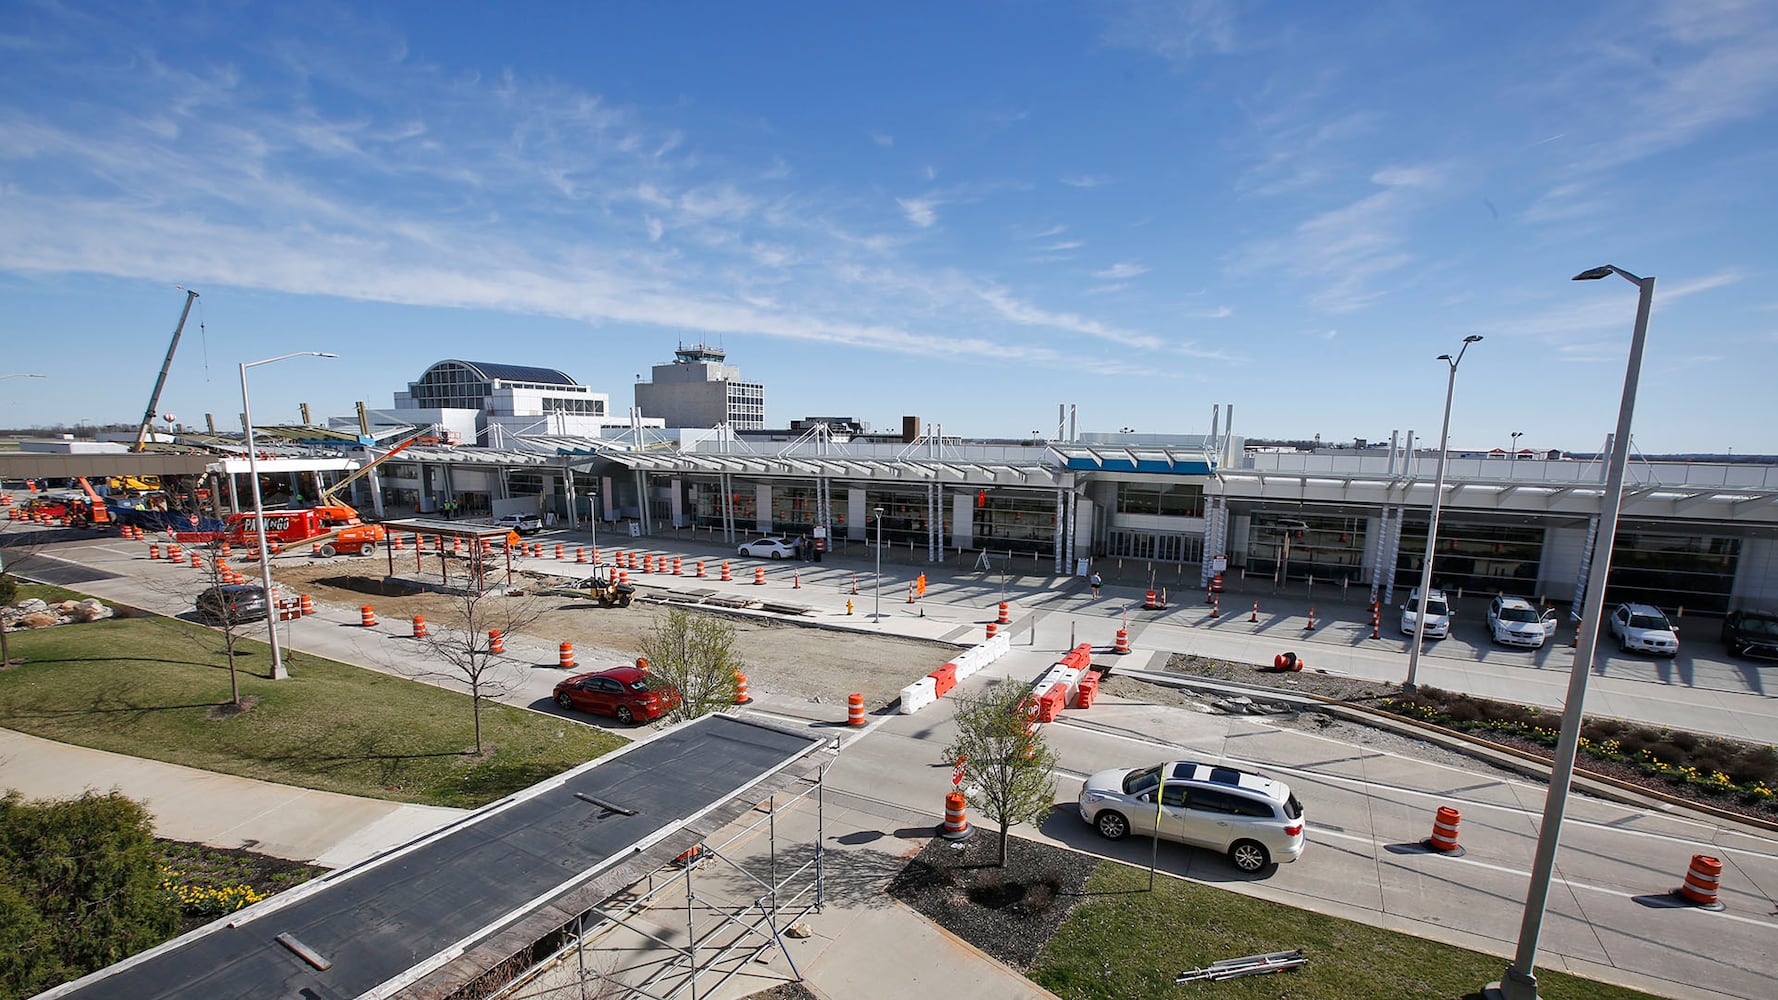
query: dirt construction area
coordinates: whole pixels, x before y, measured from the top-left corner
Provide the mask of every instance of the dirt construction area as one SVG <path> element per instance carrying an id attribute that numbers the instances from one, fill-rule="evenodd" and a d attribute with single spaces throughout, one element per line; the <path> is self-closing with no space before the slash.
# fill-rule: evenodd
<path id="1" fill-rule="evenodd" d="M 884 705 L 898 697 L 899 691 L 953 657 L 959 647 L 940 643 L 865 634 L 740 612 L 687 608 L 691 613 L 717 615 L 735 627 L 735 643 L 753 694 L 843 707 L 848 693 L 863 693 L 869 706 Z M 519 634 L 506 639 L 542 644 L 573 643 L 580 669 L 595 670 L 634 662 L 643 637 L 655 630 L 672 606 L 643 598 L 624 608 L 603 608 L 585 597 L 525 596 L 486 599 L 532 602 L 538 617 Z M 278 584 L 310 595 L 315 601 L 347 609 L 373 603 L 379 616 L 400 619 L 423 615 L 430 626 L 448 628 L 462 621 L 462 599 L 435 592 L 399 597 L 383 593 L 381 572 L 352 575 L 352 562 L 332 559 L 327 564 L 276 566 Z M 566 585 L 564 578 L 531 577 L 534 583 Z"/>

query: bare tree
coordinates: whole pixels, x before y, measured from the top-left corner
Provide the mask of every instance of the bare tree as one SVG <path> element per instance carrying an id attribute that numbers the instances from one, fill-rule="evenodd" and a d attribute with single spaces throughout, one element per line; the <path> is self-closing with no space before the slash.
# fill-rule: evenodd
<path id="1" fill-rule="evenodd" d="M 246 653 L 237 649 L 243 625 L 261 618 L 257 612 L 262 608 L 266 616 L 278 614 L 271 596 L 263 594 L 263 587 L 254 584 L 252 590 L 231 592 L 227 588 L 230 582 L 221 557 L 220 542 L 202 546 L 204 551 L 200 558 L 200 572 L 205 584 L 195 603 L 195 613 L 200 621 L 215 628 L 222 636 L 222 652 L 228 664 L 231 692 L 230 703 L 238 710 L 242 705 L 238 678 L 237 657 Z M 263 595 L 263 599 L 254 600 L 254 593 Z"/>
<path id="2" fill-rule="evenodd" d="M 470 557 L 465 587 L 448 595 L 451 603 L 440 624 L 443 628 L 419 640 L 439 668 L 422 671 L 424 676 L 441 678 L 466 685 L 472 698 L 476 754 L 483 753 L 481 710 L 483 699 L 500 697 L 513 689 L 517 679 L 501 672 L 502 656 L 491 651 L 489 631 L 499 630 L 503 642 L 519 634 L 537 619 L 544 609 L 536 597 L 510 596 L 497 589 L 488 591 L 480 584 L 493 574 L 483 554 L 475 551 Z"/>
<path id="3" fill-rule="evenodd" d="M 16 601 L 20 579 L 16 574 L 27 567 L 42 548 L 42 542 L 37 537 L 15 529 L 19 523 L 8 520 L 0 523 L 0 606 L 10 606 Z M 10 645 L 4 627 L 0 625 L 0 669 L 11 665 Z"/>
<path id="4" fill-rule="evenodd" d="M 946 760 L 961 761 L 969 804 L 1000 826 L 999 866 L 1006 866 L 1010 827 L 1018 822 L 1040 825 L 1053 807 L 1055 793 L 1054 770 L 1058 759 L 1031 721 L 1034 699 L 1028 688 L 1015 682 L 1000 682 L 977 697 L 962 699 L 955 717 L 957 734 L 945 751 Z"/>
<path id="5" fill-rule="evenodd" d="M 648 673 L 679 691 L 680 703 L 664 717 L 670 722 L 681 722 L 728 709 L 735 703 L 739 674 L 745 671 L 745 666 L 734 649 L 735 630 L 732 625 L 713 616 L 672 609 L 641 643 L 641 653 L 648 663 Z"/>

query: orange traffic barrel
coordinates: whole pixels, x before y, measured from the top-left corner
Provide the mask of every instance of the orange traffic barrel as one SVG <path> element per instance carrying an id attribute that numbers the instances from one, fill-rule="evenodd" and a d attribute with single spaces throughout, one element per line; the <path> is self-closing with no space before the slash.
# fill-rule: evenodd
<path id="1" fill-rule="evenodd" d="M 848 694 L 848 716 L 847 721 L 849 726 L 863 726 L 866 721 L 864 702 L 864 696 L 860 693 Z"/>
<path id="2" fill-rule="evenodd" d="M 594 565 L 597 565 L 601 564 L 602 554 L 600 548 L 595 546 L 592 550 L 591 560 Z"/>
<path id="3" fill-rule="evenodd" d="M 151 544 L 149 548 L 149 555 L 151 560 L 160 560 L 160 546 L 157 544 Z"/>
<path id="4" fill-rule="evenodd" d="M 695 564 L 696 577 L 701 578 L 706 578 L 705 562 L 699 559 Z"/>
<path id="5" fill-rule="evenodd" d="M 361 626 L 366 628 L 375 627 L 377 622 L 373 607 L 369 605 L 365 605 L 361 607 Z"/>
<path id="6" fill-rule="evenodd" d="M 414 638 L 426 638 L 428 633 L 424 616 L 418 615 L 412 616 L 412 634 Z"/>
<path id="7" fill-rule="evenodd" d="M 190 554 L 190 566 L 193 568 L 202 568 L 203 564 L 201 559 L 198 553 L 194 552 Z"/>
<path id="8" fill-rule="evenodd" d="M 721 565 L 720 576 L 720 580 L 726 582 L 732 580 L 731 569 L 728 561 L 724 560 Z"/>
<path id="9" fill-rule="evenodd" d="M 1683 899 L 1697 906 L 1714 909 L 1722 909 L 1723 905 L 1718 898 L 1722 864 L 1718 858 L 1702 855 L 1693 855 L 1683 883 L 1676 892 Z"/>
<path id="10" fill-rule="evenodd" d="M 168 547 L 168 557 L 171 562 L 179 562 L 183 561 L 184 555 L 181 545 L 173 544 Z"/>
<path id="11" fill-rule="evenodd" d="M 1008 602 L 1003 601 L 998 604 L 998 616 L 996 620 L 997 624 L 1005 625 L 1010 623 L 1009 610 L 1009 606 Z"/>
<path id="12" fill-rule="evenodd" d="M 1432 834 L 1426 843 L 1429 848 L 1442 853 L 1460 855 L 1463 849 L 1458 845 L 1458 832 L 1460 820 L 1460 811 L 1447 806 L 1441 806 L 1436 811 Z"/>
<path id="13" fill-rule="evenodd" d="M 587 556 L 585 548 L 577 546 L 576 549 L 576 564 L 583 564 L 587 563 Z"/>
<path id="14" fill-rule="evenodd" d="M 1293 652 L 1284 652 L 1276 655 L 1274 659 L 1274 669 L 1281 671 L 1301 671 L 1307 662 Z"/>
<path id="15" fill-rule="evenodd" d="M 490 629 L 488 633 L 489 644 L 488 649 L 489 654 L 496 655 L 504 654 L 504 644 L 501 630 L 497 629 Z"/>
<path id="16" fill-rule="evenodd" d="M 1147 590 L 1145 594 L 1143 608 L 1151 610 L 1157 609 L 1160 607 L 1158 599 L 1158 593 L 1154 590 Z"/>
<path id="17" fill-rule="evenodd" d="M 753 581 L 755 585 L 764 585 L 766 582 L 764 567 L 756 567 Z"/>
<path id="18" fill-rule="evenodd" d="M 1131 652 L 1131 648 L 1127 630 L 1121 628 L 1117 630 L 1114 645 L 1114 653 L 1121 654 L 1127 654 Z"/>
<path id="19" fill-rule="evenodd" d="M 399 534 L 395 534 L 391 536 L 391 548 L 395 551 L 404 551 L 404 546 L 403 537 Z"/>
<path id="20" fill-rule="evenodd" d="M 960 791 L 952 791 L 945 795 L 945 819 L 940 832 L 942 837 L 953 840 L 961 840 L 969 837 L 973 831 L 968 822 L 966 812 L 967 797 Z"/>
<path id="21" fill-rule="evenodd" d="M 742 705 L 751 703 L 748 679 L 745 673 L 735 671 L 734 675 L 736 683 L 736 690 L 733 703 Z"/>
<path id="22" fill-rule="evenodd" d="M 575 667 L 575 657 L 572 643 L 564 641 L 559 645 L 559 668 L 572 671 Z"/>
<path id="23" fill-rule="evenodd" d="M 672 561 L 672 571 L 673 575 L 682 575 L 682 557 L 675 555 Z"/>
<path id="24" fill-rule="evenodd" d="M 301 615 L 306 617 L 314 614 L 314 607 L 312 599 L 310 595 L 304 594 L 299 597 L 299 610 Z"/>
<path id="25" fill-rule="evenodd" d="M 560 543 L 555 545 L 555 559 L 562 560 L 565 558 L 565 545 Z"/>
<path id="26" fill-rule="evenodd" d="M 986 639 L 992 639 L 996 637 L 998 628 L 996 623 L 992 622 L 986 624 Z"/>

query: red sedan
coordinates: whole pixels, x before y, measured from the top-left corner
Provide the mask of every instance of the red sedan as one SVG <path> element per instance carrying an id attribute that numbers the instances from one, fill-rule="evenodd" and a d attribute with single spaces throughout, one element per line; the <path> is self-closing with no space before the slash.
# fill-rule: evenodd
<path id="1" fill-rule="evenodd" d="M 678 692 L 667 686 L 658 684 L 643 670 L 630 665 L 601 671 L 580 674 L 561 680 L 554 689 L 554 700 L 562 709 L 575 709 L 612 716 L 624 723 L 644 722 L 657 718 L 677 706 L 680 700 Z"/>

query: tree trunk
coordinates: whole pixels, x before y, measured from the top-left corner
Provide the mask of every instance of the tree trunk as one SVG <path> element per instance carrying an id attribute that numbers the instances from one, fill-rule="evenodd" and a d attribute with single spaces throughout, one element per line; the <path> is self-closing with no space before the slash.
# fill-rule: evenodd
<path id="1" fill-rule="evenodd" d="M 1007 867 L 1008 853 L 1010 822 L 1003 819 L 1000 823 L 1000 839 L 998 867 L 1003 868 Z"/>
<path id="2" fill-rule="evenodd" d="M 235 661 L 235 652 L 232 631 L 225 630 L 225 654 L 228 661 L 231 685 L 231 702 L 237 709 L 240 705 L 240 699 L 237 669 Z"/>
<path id="3" fill-rule="evenodd" d="M 2 625 L 0 627 L 0 669 L 10 666 L 11 662 L 10 653 L 10 642 Z"/>
<path id="4" fill-rule="evenodd" d="M 479 756 L 482 752 L 482 730 L 480 714 L 481 702 L 479 691 L 479 684 L 472 684 L 472 704 L 474 723 L 475 745 L 475 753 Z"/>

